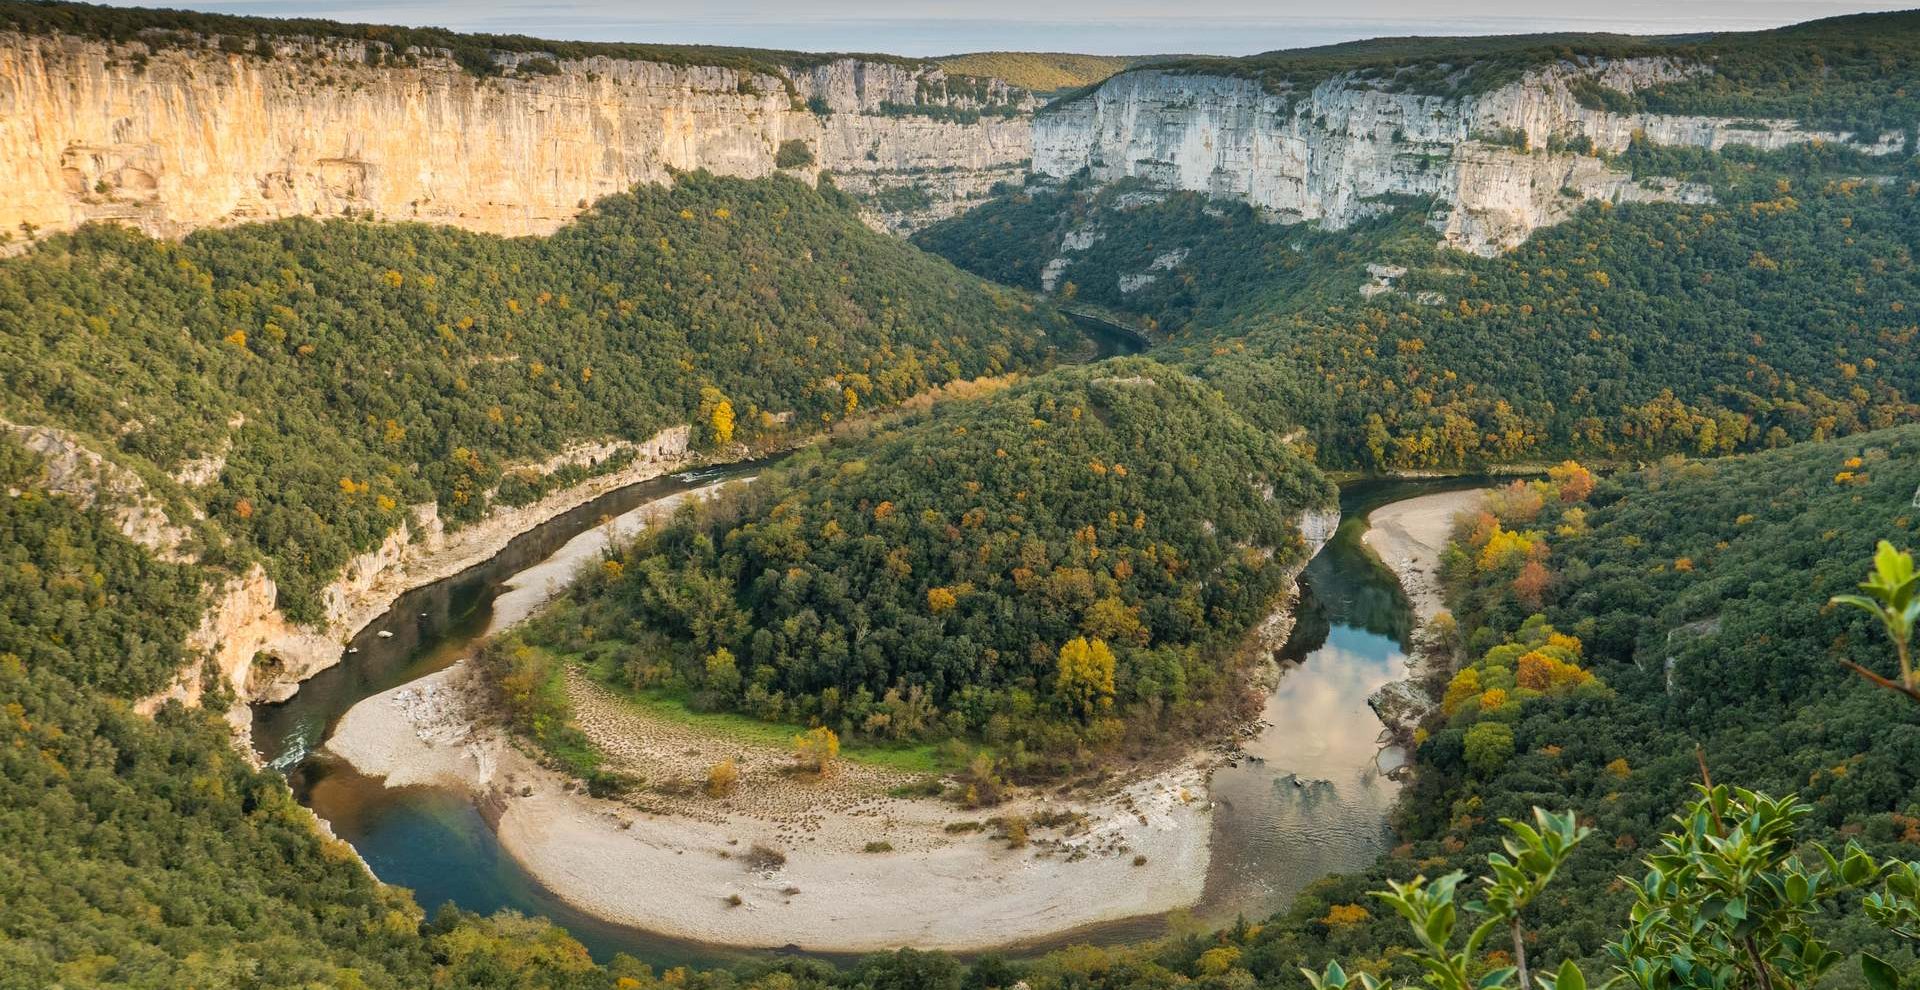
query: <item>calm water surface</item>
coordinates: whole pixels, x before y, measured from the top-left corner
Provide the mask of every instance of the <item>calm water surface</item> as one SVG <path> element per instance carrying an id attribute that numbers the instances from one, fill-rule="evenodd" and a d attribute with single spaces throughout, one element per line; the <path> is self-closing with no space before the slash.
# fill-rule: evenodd
<path id="1" fill-rule="evenodd" d="M 1389 815 L 1400 786 L 1385 775 L 1406 759 L 1397 747 L 1382 747 L 1383 727 L 1366 702 L 1384 684 L 1405 677 L 1412 613 L 1397 581 L 1360 543 L 1367 513 L 1387 503 L 1426 494 L 1485 485 L 1485 478 L 1367 480 L 1342 487 L 1343 524 L 1333 540 L 1310 563 L 1303 575 L 1295 629 L 1277 658 L 1283 672 L 1265 707 L 1266 730 L 1243 744 L 1246 760 L 1215 772 L 1211 792 L 1216 803 L 1212 862 L 1198 918 L 1219 925 L 1242 915 L 1254 920 L 1284 909 L 1307 884 L 1324 875 L 1363 868 L 1390 846 Z"/>

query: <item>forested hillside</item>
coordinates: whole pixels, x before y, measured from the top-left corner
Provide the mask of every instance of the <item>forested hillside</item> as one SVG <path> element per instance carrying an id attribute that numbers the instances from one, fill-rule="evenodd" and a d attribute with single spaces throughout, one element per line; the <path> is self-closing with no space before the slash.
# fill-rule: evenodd
<path id="1" fill-rule="evenodd" d="M 1624 461 L 1671 452 L 1712 455 L 1889 426 L 1920 414 L 1920 355 L 1911 305 L 1920 288 L 1913 259 L 1920 223 L 1920 172 L 1828 147 L 1779 152 L 1681 152 L 1636 145 L 1623 160 L 1644 175 L 1674 175 L 1712 185 L 1714 205 L 1591 205 L 1513 251 L 1488 260 L 1436 247 L 1419 209 L 1407 209 L 1339 234 L 1263 223 L 1243 206 L 1117 186 L 1021 192 L 919 235 L 917 242 L 989 277 L 1037 288 L 1050 258 L 1069 258 L 1054 293 L 1141 316 L 1174 337 L 1161 359 L 1194 369 L 1270 430 L 1307 426 L 1326 465 L 1370 468 L 1448 468 L 1573 456 Z M 1077 251 L 1061 247 L 1073 231 L 1091 243 Z"/>
<path id="2" fill-rule="evenodd" d="M 1540 974 L 1571 960 L 1604 974 L 1652 852 L 1703 779 L 1799 797 L 1810 810 L 1790 836 L 1920 862 L 1920 703 L 1855 675 L 1897 670 L 1885 631 L 1830 596 L 1856 590 L 1877 542 L 1920 543 L 1920 166 L 1818 141 L 1780 152 L 1656 148 L 1641 137 L 1609 163 L 1646 182 L 1685 181 L 1695 203 L 1593 203 L 1492 258 L 1437 248 L 1436 201 L 1380 197 L 1345 231 L 1275 223 L 1249 206 L 1137 183 L 1035 182 L 903 243 L 870 230 L 832 184 L 688 174 L 605 199 L 552 237 L 512 239 L 350 217 L 231 226 L 168 242 L 107 226 L 44 238 L 0 266 L 0 419 L 60 430 L 132 471 L 189 539 L 174 555 L 144 547 L 11 429 L 0 437 L 0 987 L 571 987 L 616 990 L 1123 990 L 1315 986 L 1302 965 L 1415 983 L 1422 976 L 1403 920 L 1374 891 L 1483 865 L 1536 806 L 1591 829 L 1512 931 Z M 249 764 L 219 712 L 235 699 L 213 682 L 198 707 L 132 710 L 182 669 L 216 580 L 263 562 L 292 620 L 320 618 L 323 586 L 427 503 L 453 528 L 629 462 L 631 449 L 538 469 L 583 441 L 638 441 L 681 425 L 714 457 L 834 436 L 609 554 L 502 650 L 534 704 L 551 704 L 565 663 L 657 700 L 823 729 L 872 745 L 962 740 L 981 780 L 1035 783 L 1189 742 L 1238 713 L 1249 636 L 1289 590 L 1337 493 L 1322 471 L 1450 470 L 1584 458 L 1499 490 L 1456 528 L 1440 574 L 1453 618 L 1428 629 L 1435 711 L 1403 728 L 1412 759 L 1392 851 L 1361 873 L 1324 878 L 1277 916 L 1126 948 L 1074 948 L 1016 962 L 900 951 L 844 966 L 772 954 L 737 970 L 655 973 L 627 956 L 602 965 L 545 920 L 426 913 L 317 825 L 278 776 Z M 1611 111 L 1790 117 L 1810 127 L 1920 136 L 1920 20 L 1896 13 L 1745 35 L 1384 40 L 1243 59 L 1181 59 L 1171 70 L 1257 77 L 1272 97 L 1351 71 L 1389 93 L 1481 94 L 1553 61 L 1633 54 L 1712 64 L 1632 91 L 1578 85 L 1577 102 Z M 0 0 L 0 28 L 206 46 L 251 59 L 286 32 L 447 49 L 474 75 L 497 75 L 496 51 L 618 56 L 774 72 L 817 65 L 828 56 L 683 46 L 633 46 Z M 1920 871 L 1893 926 L 1854 888 L 1804 920 L 1850 960 L 1819 988 L 1853 990 L 1862 949 L 1894 961 L 1893 990 L 1920 990 Z M 1040 292 L 1139 321 L 1158 341 L 1152 355 L 1056 369 L 1083 342 Z M 1118 67 L 1115 60 L 988 53 L 949 60 L 952 71 L 1017 74 L 1035 88 L 1069 88 Z M 1482 990 L 1504 990 L 1505 944 L 1461 963 Z M 543 709 L 516 724 L 548 743 L 567 713 Z M 1749 910 L 1722 896 L 1709 923 Z"/>
<path id="3" fill-rule="evenodd" d="M 524 503 L 589 466 L 545 476 L 518 471 L 576 441 L 615 437 L 637 440 L 698 418 L 700 446 L 779 442 L 945 382 L 1047 363 L 1069 329 L 1016 294 L 990 287 L 863 225 L 840 196 L 783 178 L 750 181 L 695 174 L 607 199 L 552 238 L 507 239 L 423 225 L 297 220 L 200 232 L 176 244 L 106 227 L 54 239 L 0 265 L 0 377 L 9 382 L 0 410 L 12 421 L 68 427 L 142 470 L 150 485 L 206 511 L 201 552 L 214 562 L 264 556 L 290 616 L 313 619 L 317 590 L 354 554 L 376 545 L 415 503 L 434 501 L 453 526 L 478 518 L 495 502 Z M 199 457 L 221 466 L 189 493 L 165 476 Z"/>
<path id="4" fill-rule="evenodd" d="M 1413 946 L 1402 919 L 1368 893 L 1397 881 L 1474 868 L 1500 847 L 1499 818 L 1529 819 L 1529 808 L 1569 809 L 1594 830 L 1528 912 L 1529 949 L 1539 973 L 1574 958 L 1601 975 L 1601 949 L 1625 928 L 1633 894 L 1615 878 L 1635 877 L 1706 767 L 1714 782 L 1797 795 L 1815 808 L 1802 838 L 1857 839 L 1875 854 L 1920 860 L 1920 703 L 1866 683 L 1836 662 L 1845 659 L 1891 675 L 1894 652 L 1881 629 L 1861 612 L 1827 605 L 1829 596 L 1855 590 L 1880 538 L 1912 548 L 1920 521 L 1920 427 L 1906 427 L 1717 461 L 1672 459 L 1593 483 L 1581 471 L 1509 488 L 1460 528 L 1445 563 L 1445 579 L 1459 625 L 1439 640 L 1460 669 L 1445 683 L 1443 708 L 1418 736 L 1417 771 L 1399 807 L 1402 845 L 1364 875 L 1327 878 L 1274 920 L 1171 946 L 1151 956 L 1161 966 L 1199 976 L 1214 951 L 1267 986 L 1304 986 L 1295 969 L 1338 958 L 1353 969 L 1415 981 L 1419 970 L 1396 951 Z M 1850 960 L 1864 945 L 1916 972 L 1914 948 L 1852 912 L 1820 917 L 1818 926 Z M 1092 985 L 1118 988 L 1152 985 L 1133 971 Z M 1838 975 L 1859 978 L 1851 960 Z"/>
<path id="5" fill-rule="evenodd" d="M 50 987 L 317 986 L 411 988 L 427 985 L 434 973 L 497 969 L 487 955 L 514 955 L 521 971 L 585 969 L 585 952 L 543 923 L 503 922 L 503 940 L 492 942 L 490 924 L 465 923 L 430 940 L 417 931 L 423 916 L 406 891 L 377 884 L 345 844 L 323 837 L 277 775 L 248 766 L 214 704 L 196 711 L 172 707 L 149 720 L 108 695 L 150 692 L 168 679 L 182 656 L 182 639 L 202 604 L 194 568 L 163 563 L 120 535 L 100 508 L 81 510 L 65 497 L 45 493 L 45 464 L 7 436 L 0 446 L 0 521 L 0 987 L 39 990 Z"/>
<path id="6" fill-rule="evenodd" d="M 155 47 L 177 44 L 196 47 L 215 37 L 227 52 L 268 55 L 274 39 L 297 37 L 342 39 L 390 46 L 397 60 L 411 48 L 448 51 L 468 71 L 481 76 L 498 75 L 507 69 L 493 57 L 496 52 L 533 53 L 567 59 L 599 57 L 642 60 L 675 65 L 712 65 L 779 76 L 782 69 L 806 69 L 845 55 L 718 46 L 570 41 L 514 35 L 461 33 L 442 28 L 350 23 L 314 18 L 269 18 L 178 9 L 153 9 L 35 0 L 0 0 L 0 27 L 31 34 L 61 33 L 119 41 L 140 39 Z M 916 65 L 925 61 L 885 55 L 858 55 L 864 60 Z"/>
<path id="7" fill-rule="evenodd" d="M 1165 728 L 1194 728 L 1197 713 L 1228 698 L 1233 654 L 1247 631 L 1286 593 L 1309 551 L 1299 527 L 1302 513 L 1333 506 L 1334 489 L 1307 461 L 1242 419 L 1206 387 L 1145 358 L 1060 370 L 983 397 L 943 402 L 877 434 L 805 454 L 740 494 L 653 532 L 573 588 L 573 606 L 548 619 L 537 638 L 558 650 L 605 659 L 627 686 L 689 693 L 699 707 L 725 708 L 882 739 L 975 737 L 1056 755 L 1080 746 L 1148 745 Z"/>

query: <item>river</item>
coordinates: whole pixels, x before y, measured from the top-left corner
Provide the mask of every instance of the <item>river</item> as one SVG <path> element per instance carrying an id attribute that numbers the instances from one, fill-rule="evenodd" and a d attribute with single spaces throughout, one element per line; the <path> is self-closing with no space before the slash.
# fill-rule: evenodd
<path id="1" fill-rule="evenodd" d="M 1342 488 L 1344 524 L 1304 572 L 1296 628 L 1276 660 L 1282 672 L 1266 704 L 1264 730 L 1244 743 L 1246 758 L 1214 775 L 1213 856 L 1202 901 L 1191 914 L 1207 925 L 1272 914 L 1319 875 L 1362 867 L 1388 847 L 1388 818 L 1398 787 L 1386 774 L 1402 757 L 1377 741 L 1382 728 L 1365 701 L 1379 686 L 1404 675 L 1410 612 L 1393 576 L 1359 545 L 1366 512 L 1390 501 L 1482 483 L 1475 479 L 1358 482 Z M 451 578 L 410 592 L 354 640 L 344 662 L 307 681 L 287 703 L 256 706 L 254 738 L 262 758 L 287 774 L 296 795 L 350 842 L 383 881 L 411 888 L 429 911 L 446 902 L 480 914 L 505 909 L 549 917 L 579 938 L 598 959 L 623 951 L 657 965 L 725 965 L 754 957 L 756 953 L 692 943 L 607 923 L 569 906 L 530 878 L 500 847 L 480 808 L 465 795 L 427 788 L 389 789 L 316 750 L 341 716 L 359 700 L 444 668 L 470 652 L 492 622 L 495 602 L 516 576 L 561 552 L 568 543 L 623 512 L 706 485 L 749 476 L 768 465 L 761 461 L 658 478 L 607 494 L 516 538 L 499 555 Z M 1103 925 L 1017 947 L 1022 955 L 1082 940 L 1109 944 L 1157 936 L 1168 930 L 1168 918 L 1154 917 Z"/>
<path id="2" fill-rule="evenodd" d="M 508 610 L 515 577 L 565 555 L 568 544 L 627 512 L 707 485 L 751 477 L 777 458 L 659 477 L 609 493 L 516 537 L 499 555 L 442 581 L 410 591 L 352 641 L 341 663 L 308 679 L 286 703 L 255 706 L 253 739 L 262 760 L 285 773 L 296 795 L 351 844 L 383 881 L 410 888 L 429 911 L 448 903 L 482 915 L 503 909 L 549 917 L 578 937 L 600 961 L 622 951 L 661 967 L 727 965 L 764 954 L 679 940 L 609 923 L 575 909 L 535 882 L 500 846 L 481 809 L 465 794 L 427 788 L 389 789 L 318 750 L 344 713 L 362 699 L 441 670 L 471 653 L 495 620 L 495 603 Z M 1359 545 L 1366 512 L 1391 501 L 1483 483 L 1466 478 L 1356 482 L 1342 488 L 1343 526 L 1302 575 L 1297 625 L 1275 660 L 1281 672 L 1265 706 L 1265 729 L 1244 743 L 1245 759 L 1214 774 L 1212 856 L 1202 901 L 1190 914 L 1207 925 L 1272 914 L 1316 877 L 1363 866 L 1386 849 L 1396 784 L 1386 776 L 1402 756 L 1379 745 L 1381 726 L 1365 702 L 1375 689 L 1404 675 L 1411 613 L 1394 577 Z M 1115 922 L 1046 938 L 1009 950 L 1026 955 L 1075 942 L 1117 943 L 1159 936 L 1170 929 L 1167 916 Z M 1141 342 L 1097 320 L 1075 318 L 1094 343 L 1092 360 L 1138 351 Z"/>

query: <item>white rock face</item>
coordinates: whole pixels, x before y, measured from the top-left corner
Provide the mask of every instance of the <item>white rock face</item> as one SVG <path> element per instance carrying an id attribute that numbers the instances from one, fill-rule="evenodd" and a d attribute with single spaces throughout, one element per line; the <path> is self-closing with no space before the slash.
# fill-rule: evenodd
<path id="1" fill-rule="evenodd" d="M 42 458 L 44 469 L 35 488 L 48 494 L 64 496 L 83 509 L 98 504 L 125 537 L 149 549 L 163 560 L 180 561 L 188 559 L 184 546 L 193 534 L 170 520 L 163 505 L 150 493 L 138 475 L 87 447 L 77 435 L 54 427 L 20 425 L 0 418 L 0 431 L 12 436 L 22 446 Z M 8 490 L 5 495 L 15 498 L 22 493 Z"/>
<path id="2" fill-rule="evenodd" d="M 1624 92 L 1698 71 L 1660 58 L 1555 64 L 1483 95 L 1461 99 L 1387 92 L 1350 76 L 1334 77 L 1306 93 L 1269 92 L 1258 80 L 1146 70 L 1122 73 L 1089 96 L 1039 114 L 1034 123 L 1034 171 L 1063 178 L 1086 168 L 1097 182 L 1137 176 L 1159 185 L 1245 201 L 1281 221 L 1314 220 L 1338 229 L 1377 211 L 1383 197 L 1402 196 L 1436 200 L 1435 224 L 1447 243 L 1486 254 L 1520 242 L 1534 229 L 1562 220 L 1585 200 L 1699 202 L 1711 197 L 1705 189 L 1668 181 L 1641 182 L 1595 155 L 1545 151 L 1549 144 L 1583 146 L 1585 137 L 1599 153 L 1623 152 L 1638 132 L 1654 143 L 1719 148 L 1735 143 L 1771 149 L 1814 140 L 1852 144 L 1875 155 L 1901 151 L 1905 139 L 1896 133 L 1861 142 L 1852 135 L 1802 130 L 1789 122 L 1615 113 L 1581 107 L 1571 85 L 1586 78 Z"/>
<path id="3" fill-rule="evenodd" d="M 127 221 L 159 236 L 176 236 L 204 226 L 290 216 L 355 214 L 426 221 L 512 235 L 550 232 L 596 198 L 696 168 L 752 178 L 773 173 L 780 144 L 799 139 L 811 149 L 816 164 L 796 170 L 807 181 L 826 168 L 856 195 L 918 185 L 926 201 L 876 218 L 902 229 L 957 211 L 1002 180 L 1019 178 L 1030 156 L 1027 95 L 998 84 L 951 87 L 939 69 L 845 59 L 781 77 L 716 67 L 680 66 L 599 57 L 561 62 L 559 73 L 476 78 L 442 55 L 421 52 L 411 65 L 368 66 L 362 44 L 285 42 L 271 58 L 231 55 L 212 48 L 148 50 L 143 42 L 116 45 L 76 38 L 0 34 L 0 228 L 13 232 L 12 250 L 22 248 L 21 224 L 52 232 L 93 220 Z M 1011 107 L 1019 116 L 986 115 L 968 124 L 899 109 L 916 105 L 943 112 Z"/>
<path id="4" fill-rule="evenodd" d="M 408 522 L 388 535 L 379 547 L 355 557 L 321 591 L 326 619 L 313 627 L 292 623 L 277 606 L 277 586 L 259 565 L 209 590 L 210 607 L 186 645 L 202 662 L 187 666 L 168 688 L 138 702 L 137 709 L 150 713 L 170 698 L 197 703 L 209 672 L 231 687 L 240 702 L 286 700 L 304 679 L 341 661 L 344 643 L 387 610 L 405 591 L 448 577 L 499 552 L 514 536 L 608 491 L 680 469 L 692 463 L 689 428 L 678 425 L 641 442 L 595 441 L 578 444 L 533 469 L 558 467 L 599 450 L 633 451 L 633 460 L 616 471 L 586 479 L 521 507 L 496 507 L 485 518 L 451 533 L 444 528 L 433 503 L 414 506 Z"/>

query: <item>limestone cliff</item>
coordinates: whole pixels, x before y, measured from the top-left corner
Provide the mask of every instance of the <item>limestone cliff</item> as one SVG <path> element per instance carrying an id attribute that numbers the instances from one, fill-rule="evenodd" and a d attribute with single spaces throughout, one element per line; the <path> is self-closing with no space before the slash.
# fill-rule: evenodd
<path id="1" fill-rule="evenodd" d="M 1869 137 L 1804 130 L 1787 121 L 1612 113 L 1583 106 L 1574 93 L 1577 82 L 1625 92 L 1707 70 L 1665 59 L 1567 61 L 1533 70 L 1517 81 L 1478 95 L 1455 98 L 1391 90 L 1355 75 L 1337 75 L 1304 92 L 1270 88 L 1251 78 L 1150 70 L 1123 72 L 1086 96 L 1040 111 L 1034 122 L 1034 172 L 1060 178 L 1087 169 L 1097 182 L 1137 176 L 1159 185 L 1242 200 L 1283 221 L 1313 220 L 1337 229 L 1378 210 L 1389 197 L 1414 197 L 1435 203 L 1433 223 L 1449 244 L 1487 254 L 1519 242 L 1533 230 L 1565 218 L 1583 201 L 1704 200 L 1709 191 L 1667 180 L 1636 180 L 1604 156 L 1625 150 L 1636 133 L 1657 144 L 1718 148 L 1735 143 L 1773 149 L 1812 140 L 1851 143 L 1870 153 L 1887 154 L 1904 147 L 1901 134 Z"/>
<path id="2" fill-rule="evenodd" d="M 1029 157 L 1028 94 L 990 80 L 948 79 L 938 67 L 848 58 L 779 74 L 597 57 L 566 60 L 500 53 L 501 75 L 475 77 L 442 52 L 393 53 L 359 42 L 283 39 L 270 55 L 230 53 L 208 39 L 197 45 L 118 44 L 74 37 L 0 33 L 0 225 L 17 251 L 27 230 L 55 231 L 96 219 L 128 222 L 159 236 L 176 236 L 203 226 L 297 215 L 357 214 L 446 224 L 510 235 L 550 232 L 598 197 L 695 168 L 749 177 L 773 173 L 783 144 L 800 141 L 812 155 L 799 173 L 833 172 L 843 188 L 873 203 L 875 221 L 905 229 L 958 211 L 999 181 L 1023 175 Z"/>
<path id="3" fill-rule="evenodd" d="M 633 453 L 625 467 L 553 492 L 538 501 L 518 507 L 499 507 L 477 522 L 453 531 L 445 530 L 434 504 L 415 505 L 406 524 L 388 535 L 380 546 L 356 557 L 324 588 L 325 622 L 312 627 L 291 623 L 277 607 L 277 586 L 258 564 L 208 590 L 209 607 L 186 645 L 201 661 L 180 673 L 171 687 L 140 702 L 139 709 L 150 713 L 171 698 L 196 703 L 210 678 L 227 684 L 241 702 L 285 700 L 308 677 L 341 661 L 344 643 L 387 610 L 406 591 L 450 576 L 500 552 L 515 536 L 608 491 L 677 470 L 695 462 L 689 448 L 690 430 L 685 426 L 668 429 L 643 443 L 615 442 L 570 450 L 530 469 L 544 474 L 572 461 L 582 451 L 607 449 Z"/>
<path id="4" fill-rule="evenodd" d="M 33 487 L 42 492 L 66 497 L 82 508 L 98 506 L 124 536 L 154 552 L 161 559 L 175 561 L 189 560 L 185 547 L 193 534 L 170 519 L 163 504 L 148 491 L 141 479 L 131 471 L 91 450 L 77 435 L 54 427 L 20 425 L 0 418 L 0 431 L 12 436 L 20 445 L 41 458 L 42 474 Z M 19 493 L 8 491 L 10 497 Z"/>

